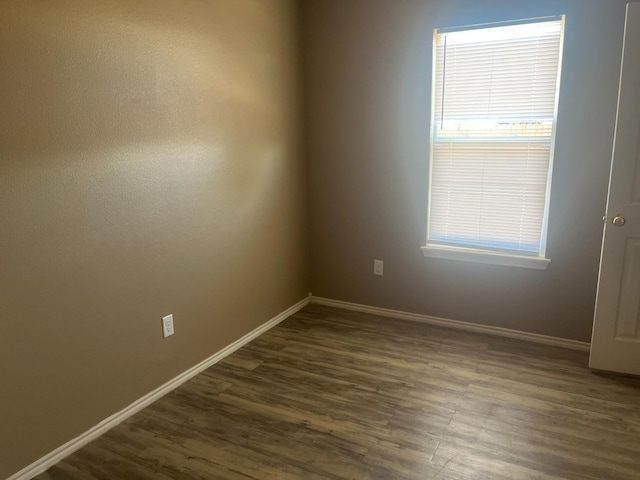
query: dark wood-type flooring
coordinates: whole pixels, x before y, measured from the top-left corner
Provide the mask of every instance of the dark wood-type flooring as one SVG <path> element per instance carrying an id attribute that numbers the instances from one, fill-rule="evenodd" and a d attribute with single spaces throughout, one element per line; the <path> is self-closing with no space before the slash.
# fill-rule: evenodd
<path id="1" fill-rule="evenodd" d="M 587 353 L 311 305 L 40 475 L 38 479 L 338 479 L 640 479 L 640 380 L 594 373 L 587 368 Z"/>

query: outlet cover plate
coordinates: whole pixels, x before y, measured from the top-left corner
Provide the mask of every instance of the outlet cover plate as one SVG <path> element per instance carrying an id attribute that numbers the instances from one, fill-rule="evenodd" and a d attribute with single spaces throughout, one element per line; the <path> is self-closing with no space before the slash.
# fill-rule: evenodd
<path id="1" fill-rule="evenodd" d="M 381 260 L 376 260 L 378 259 L 374 260 L 374 272 L 373 270 L 374 275 L 377 275 L 382 276 L 383 274 L 383 261 Z"/>
<path id="2" fill-rule="evenodd" d="M 162 317 L 163 337 L 163 338 L 167 338 L 175 333 L 174 328 L 173 319 L 173 315 L 171 314 L 166 316 Z"/>

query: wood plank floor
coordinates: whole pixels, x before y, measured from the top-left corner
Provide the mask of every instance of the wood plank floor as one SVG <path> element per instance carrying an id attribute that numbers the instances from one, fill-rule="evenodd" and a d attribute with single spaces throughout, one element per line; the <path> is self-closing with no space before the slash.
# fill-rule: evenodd
<path id="1" fill-rule="evenodd" d="M 383 318 L 371 315 L 311 305 L 36 478 L 41 479 L 386 479 L 640 479 L 640 380 L 589 372 L 586 353 Z"/>

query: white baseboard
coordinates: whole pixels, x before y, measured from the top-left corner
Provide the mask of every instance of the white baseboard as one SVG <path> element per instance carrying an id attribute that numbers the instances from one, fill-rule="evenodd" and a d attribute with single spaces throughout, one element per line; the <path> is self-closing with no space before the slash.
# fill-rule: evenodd
<path id="1" fill-rule="evenodd" d="M 112 415 L 93 427 L 11 476 L 6 480 L 28 480 L 42 473 L 55 464 L 114 427 L 187 381 L 248 343 L 309 304 L 311 298 L 307 297 L 221 350 L 140 398 L 122 410 Z"/>
<path id="2" fill-rule="evenodd" d="M 442 318 L 359 304 L 312 296 L 311 303 L 367 313 L 388 317 L 419 322 L 434 325 L 510 338 L 518 339 L 541 344 L 556 346 L 582 351 L 590 351 L 590 343 L 532 333 L 499 327 L 477 324 L 461 321 Z"/>

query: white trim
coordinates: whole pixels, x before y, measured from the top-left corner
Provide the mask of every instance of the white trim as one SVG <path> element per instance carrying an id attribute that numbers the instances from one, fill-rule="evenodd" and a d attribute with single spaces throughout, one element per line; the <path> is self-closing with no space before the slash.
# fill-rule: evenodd
<path id="1" fill-rule="evenodd" d="M 555 156 L 557 126 L 560 92 L 563 63 L 565 32 L 565 25 L 566 17 L 563 13 L 560 17 L 561 27 L 558 63 L 558 67 L 556 83 L 554 113 L 552 125 L 552 129 L 549 162 L 547 176 L 547 186 L 545 194 L 545 208 L 543 216 L 543 222 L 542 226 L 540 252 L 541 256 L 546 256 L 549 216 L 551 197 L 551 192 L 553 176 L 553 168 Z"/>
<path id="2" fill-rule="evenodd" d="M 463 25 L 440 28 L 436 28 L 439 33 L 449 33 L 459 31 L 488 28 L 535 23 L 553 21 L 559 21 L 565 15 L 552 15 L 550 16 L 546 16 L 500 21 L 475 24 Z"/>
<path id="3" fill-rule="evenodd" d="M 9 477 L 7 480 L 28 480 L 42 473 L 52 466 L 106 432 L 203 371 L 229 355 L 309 304 L 311 297 L 307 297 L 297 303 L 260 326 L 203 361 L 185 371 L 163 385 L 148 393 L 120 411 L 110 416 L 80 435 L 54 450 L 38 460 Z"/>
<path id="4" fill-rule="evenodd" d="M 551 261 L 550 259 L 537 256 L 516 255 L 504 252 L 481 250 L 470 248 L 458 247 L 443 245 L 428 244 L 428 245 L 420 247 L 425 257 L 432 258 L 455 260 L 505 266 L 511 266 L 543 270 L 546 270 Z"/>
<path id="5" fill-rule="evenodd" d="M 500 327 L 477 324 L 461 321 L 442 318 L 359 304 L 312 296 L 311 303 L 339 308 L 399 319 L 413 321 L 450 328 L 528 341 L 530 342 L 567 348 L 573 350 L 590 351 L 590 344 L 585 342 L 526 332 Z"/>

